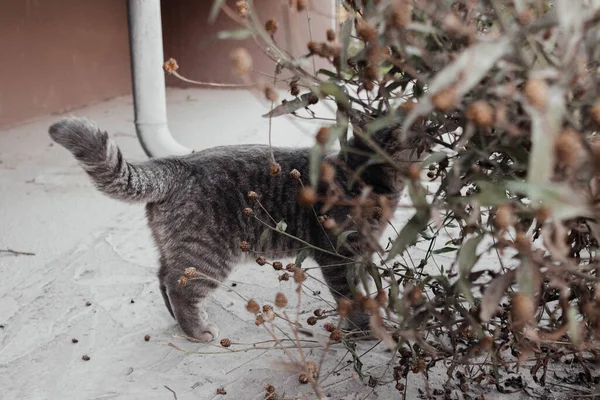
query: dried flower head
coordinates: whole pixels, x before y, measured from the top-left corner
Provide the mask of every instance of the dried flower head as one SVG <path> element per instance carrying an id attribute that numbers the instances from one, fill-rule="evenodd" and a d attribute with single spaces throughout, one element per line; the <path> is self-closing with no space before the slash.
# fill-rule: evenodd
<path id="1" fill-rule="evenodd" d="M 231 346 L 231 340 L 227 338 L 223 338 L 222 340 L 221 338 L 220 344 L 221 346 L 226 348 Z"/>
<path id="2" fill-rule="evenodd" d="M 251 249 L 250 244 L 246 241 L 242 241 L 240 244 L 240 249 L 244 252 L 246 252 L 250 250 Z"/>
<path id="3" fill-rule="evenodd" d="M 549 89 L 547 84 L 544 80 L 532 78 L 527 81 L 524 86 L 524 94 L 528 102 L 533 106 L 540 109 L 546 106 L 548 97 Z"/>
<path id="4" fill-rule="evenodd" d="M 341 299 L 338 303 L 338 304 L 337 308 L 340 316 L 342 317 L 346 317 L 349 315 L 352 308 L 352 303 L 350 300 L 346 299 Z"/>
<path id="5" fill-rule="evenodd" d="M 318 376 L 318 369 L 316 363 L 313 361 L 308 361 L 306 364 L 306 366 L 309 372 L 315 380 Z"/>
<path id="6" fill-rule="evenodd" d="M 308 42 L 307 46 L 310 55 L 319 54 L 321 53 L 321 45 L 318 43 L 313 41 L 309 41 L 311 42 Z"/>
<path id="7" fill-rule="evenodd" d="M 258 197 L 257 193 L 253 191 L 249 191 L 247 195 L 248 198 L 252 200 L 254 200 L 258 199 Z"/>
<path id="8" fill-rule="evenodd" d="M 303 283 L 306 279 L 306 275 L 304 271 L 300 268 L 295 268 L 293 274 L 294 281 L 299 284 Z"/>
<path id="9" fill-rule="evenodd" d="M 230 58 L 233 63 L 234 71 L 239 75 L 247 75 L 251 71 L 253 64 L 252 58 L 249 53 L 245 48 L 237 48 L 230 53 Z"/>
<path id="10" fill-rule="evenodd" d="M 266 264 L 266 259 L 264 257 L 260 256 L 261 257 L 257 257 L 256 260 L 255 260 L 258 265 L 262 266 Z"/>
<path id="11" fill-rule="evenodd" d="M 375 298 L 376 302 L 378 303 L 380 307 L 386 307 L 388 303 L 388 299 L 386 291 L 383 289 L 379 289 L 377 294 Z"/>
<path id="12" fill-rule="evenodd" d="M 502 204 L 504 205 L 499 206 L 497 210 L 496 214 L 494 218 L 494 225 L 499 229 L 506 229 L 511 226 L 515 224 L 516 220 L 511 206 L 507 204 Z"/>
<path id="13" fill-rule="evenodd" d="M 337 329 L 335 325 L 330 322 L 326 322 L 323 327 L 326 331 L 331 333 L 332 332 Z"/>
<path id="14" fill-rule="evenodd" d="M 320 168 L 320 179 L 325 182 L 332 183 L 334 180 L 336 175 L 336 171 L 334 167 L 330 164 L 325 162 L 322 162 Z"/>
<path id="15" fill-rule="evenodd" d="M 178 280 L 178 284 L 182 286 L 188 285 L 187 284 L 187 278 L 185 276 L 181 276 Z"/>
<path id="16" fill-rule="evenodd" d="M 417 285 L 412 288 L 408 294 L 408 300 L 410 305 L 414 307 L 421 305 L 424 299 L 423 298 L 423 291 L 421 287 Z"/>
<path id="17" fill-rule="evenodd" d="M 305 384 L 309 382 L 309 379 L 307 375 L 303 373 L 299 375 L 299 381 L 301 384 Z"/>
<path id="18" fill-rule="evenodd" d="M 335 41 L 336 37 L 335 31 L 332 29 L 328 29 L 326 32 L 326 36 L 327 40 L 331 42 Z"/>
<path id="19" fill-rule="evenodd" d="M 248 5 L 246 0 L 237 0 L 236 3 L 236 10 L 239 16 L 243 18 L 247 17 L 249 13 L 249 10 Z"/>
<path id="20" fill-rule="evenodd" d="M 265 29 L 271 36 L 275 34 L 277 32 L 278 28 L 278 24 L 276 20 L 274 19 L 270 19 L 266 21 L 265 25 Z"/>
<path id="21" fill-rule="evenodd" d="M 297 169 L 293 169 L 289 174 L 293 179 L 298 180 L 301 178 L 301 174 Z"/>
<path id="22" fill-rule="evenodd" d="M 321 127 L 318 131 L 315 137 L 317 143 L 324 145 L 328 142 L 329 134 L 329 128 L 325 127 Z"/>
<path id="23" fill-rule="evenodd" d="M 194 267 L 189 267 L 184 270 L 184 276 L 187 278 L 195 278 L 198 274 L 198 272 L 196 268 Z"/>
<path id="24" fill-rule="evenodd" d="M 299 12 L 306 10 L 307 6 L 307 0 L 296 0 L 296 10 Z"/>
<path id="25" fill-rule="evenodd" d="M 295 263 L 290 263 L 288 264 L 287 264 L 285 269 L 290 272 L 293 272 L 297 267 Z"/>
<path id="26" fill-rule="evenodd" d="M 412 163 L 409 165 L 408 172 L 408 176 L 410 180 L 416 181 L 420 180 L 421 174 L 421 167 L 419 163 Z"/>
<path id="27" fill-rule="evenodd" d="M 264 387 L 266 392 L 269 393 L 273 393 L 277 390 L 276 389 L 273 385 L 269 384 L 265 384 Z"/>
<path id="28" fill-rule="evenodd" d="M 248 312 L 255 314 L 259 313 L 260 309 L 260 307 L 258 303 L 253 299 L 250 299 L 247 303 L 246 308 Z"/>
<path id="29" fill-rule="evenodd" d="M 269 304 L 264 304 L 262 308 L 263 313 L 266 313 L 270 311 L 271 310 L 273 310 L 273 306 Z"/>
<path id="30" fill-rule="evenodd" d="M 163 64 L 163 68 L 167 73 L 171 74 L 179 69 L 179 67 L 177 62 L 174 58 L 170 58 Z"/>
<path id="31" fill-rule="evenodd" d="M 278 93 L 274 90 L 274 88 L 270 86 L 265 86 L 264 91 L 264 95 L 266 99 L 273 102 L 277 101 L 278 97 Z"/>
<path id="32" fill-rule="evenodd" d="M 278 280 L 281 281 L 289 281 L 290 277 L 290 274 L 286 272 L 281 275 L 279 275 Z"/>
<path id="33" fill-rule="evenodd" d="M 448 111 L 452 109 L 456 105 L 458 101 L 458 96 L 455 87 L 448 87 L 450 88 L 443 89 L 439 91 L 432 96 L 432 102 L 436 108 L 442 111 Z"/>
<path id="34" fill-rule="evenodd" d="M 491 127 L 494 122 L 495 113 L 494 109 L 487 101 L 483 100 L 479 100 L 469 105 L 466 111 L 466 117 L 477 125 L 483 127 Z"/>
<path id="35" fill-rule="evenodd" d="M 301 206 L 305 207 L 309 207 L 316 203 L 317 201 L 317 194 L 315 190 L 311 187 L 306 186 L 308 187 L 302 187 L 298 192 L 298 202 Z"/>
<path id="36" fill-rule="evenodd" d="M 281 171 L 281 165 L 276 162 L 272 162 L 270 165 L 270 175 L 273 176 L 274 176 L 278 175 Z"/>
<path id="37" fill-rule="evenodd" d="M 558 161 L 569 167 L 573 167 L 579 164 L 582 160 L 583 147 L 582 147 L 580 135 L 572 129 L 565 129 L 555 138 L 555 151 Z"/>
<path id="38" fill-rule="evenodd" d="M 520 331 L 528 324 L 534 321 L 536 308 L 532 299 L 527 295 L 518 291 L 511 297 L 510 314 L 514 330 Z"/>
<path id="39" fill-rule="evenodd" d="M 262 314 L 258 314 L 255 319 L 255 325 L 258 326 L 262 325 L 265 321 L 264 316 Z"/>
<path id="40" fill-rule="evenodd" d="M 151 338 L 150 335 L 146 334 L 144 337 L 144 339 L 146 342 L 150 341 Z"/>
<path id="41" fill-rule="evenodd" d="M 288 301 L 286 297 L 283 293 L 279 292 L 276 294 L 275 301 L 275 305 L 280 308 L 284 308 L 287 305 Z"/>
<path id="42" fill-rule="evenodd" d="M 357 28 L 357 32 L 358 36 L 366 42 L 372 42 L 376 40 L 377 38 L 377 30 L 371 25 L 367 22 L 363 20 L 363 21 L 359 22 Z"/>
<path id="43" fill-rule="evenodd" d="M 335 329 L 335 330 L 331 332 L 329 339 L 334 342 L 338 342 L 341 341 L 342 335 L 340 330 L 339 329 Z"/>
<path id="44" fill-rule="evenodd" d="M 271 306 L 271 308 L 267 309 L 267 311 L 263 312 L 263 314 L 262 315 L 265 322 L 271 322 L 275 319 L 276 315 L 274 311 Z"/>
<path id="45" fill-rule="evenodd" d="M 281 262 L 277 261 L 276 261 L 272 263 L 272 267 L 276 270 L 278 271 L 283 269 L 283 264 Z"/>
<path id="46" fill-rule="evenodd" d="M 316 324 L 318 320 L 317 319 L 315 316 L 310 316 L 307 320 L 307 324 L 312 326 Z"/>
<path id="47" fill-rule="evenodd" d="M 254 211 L 250 208 L 247 207 L 242 210 L 243 214 L 249 217 L 253 217 L 254 215 Z"/>
<path id="48" fill-rule="evenodd" d="M 317 317 L 321 317 L 325 315 L 325 311 L 322 309 L 318 309 L 314 310 L 313 314 Z"/>

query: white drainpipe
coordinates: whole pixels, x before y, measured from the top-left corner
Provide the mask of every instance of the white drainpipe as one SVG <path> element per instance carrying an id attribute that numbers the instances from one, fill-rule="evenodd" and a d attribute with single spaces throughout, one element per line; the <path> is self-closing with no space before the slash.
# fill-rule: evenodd
<path id="1" fill-rule="evenodd" d="M 169 130 L 167 122 L 165 83 L 164 73 L 162 67 L 164 61 L 162 35 L 160 0 L 128 0 L 129 33 L 134 106 L 136 131 L 140 142 L 144 150 L 149 157 L 157 157 L 189 154 L 193 151 L 178 143 L 172 136 Z"/>

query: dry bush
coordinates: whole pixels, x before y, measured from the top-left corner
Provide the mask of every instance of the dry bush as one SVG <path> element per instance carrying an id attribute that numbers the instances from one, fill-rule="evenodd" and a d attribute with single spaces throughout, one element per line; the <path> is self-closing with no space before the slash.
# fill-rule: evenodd
<path id="1" fill-rule="evenodd" d="M 387 329 L 374 329 L 374 334 L 399 355 L 400 363 L 390 371 L 402 392 L 408 373 L 424 373 L 441 363 L 447 370 L 449 383 L 468 393 L 469 385 L 488 383 L 505 392 L 519 383 L 503 378 L 524 363 L 537 383 L 546 384 L 549 363 L 560 361 L 579 365 L 583 372 L 571 381 L 591 398 L 595 386 L 594 371 L 600 336 L 600 292 L 597 255 L 599 229 L 597 222 L 598 174 L 600 170 L 600 144 L 594 140 L 600 124 L 599 70 L 600 6 L 599 1 L 495 0 L 363 0 L 343 1 L 343 18 L 336 31 L 308 43 L 305 57 L 294 59 L 273 39 L 277 31 L 286 29 L 282 21 L 260 21 L 250 1 L 224 2 L 214 1 L 214 13 L 223 12 L 242 25 L 230 37 L 253 37 L 277 65 L 273 82 L 288 82 L 290 96 L 278 103 L 276 91 L 254 72 L 249 54 L 241 48 L 231 56 L 235 69 L 247 86 L 262 87 L 263 95 L 273 104 L 268 118 L 305 113 L 316 118 L 310 107 L 320 101 L 332 107 L 338 118 L 327 128 L 343 148 L 349 132 L 364 137 L 385 126 L 401 126 L 401 139 L 426 138 L 436 146 L 419 169 L 398 168 L 407 177 L 414 215 L 388 242 L 382 252 L 364 255 L 360 270 L 382 289 L 355 300 L 388 323 Z M 316 185 L 322 149 L 336 143 L 316 135 L 311 186 Z M 319 392 L 319 371 L 314 372 L 301 354 L 296 370 Z M 331 346 L 340 340 L 351 350 L 354 342 L 332 326 Z M 410 246 L 416 243 L 427 253 L 417 264 L 410 261 Z M 309 13 L 310 1 L 289 1 L 292 12 Z M 478 263 L 484 253 L 498 254 L 498 267 Z M 328 67 L 312 73 L 312 58 L 326 59 Z M 439 255 L 455 257 L 448 268 L 437 268 Z M 261 324 L 275 318 L 257 306 Z M 319 309 L 308 325 L 331 314 Z M 269 261 L 261 257 L 256 261 L 263 265 Z M 292 321 L 298 335 L 298 320 Z M 361 361 L 354 353 L 355 366 Z"/>

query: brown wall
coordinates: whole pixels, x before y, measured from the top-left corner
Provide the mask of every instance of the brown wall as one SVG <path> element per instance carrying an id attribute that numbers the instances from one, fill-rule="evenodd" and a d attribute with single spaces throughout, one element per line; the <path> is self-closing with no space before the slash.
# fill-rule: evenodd
<path id="1" fill-rule="evenodd" d="M 213 0 L 169 0 L 162 3 L 164 47 L 165 58 L 175 57 L 180 67 L 179 73 L 190 79 L 222 83 L 236 83 L 240 80 L 231 73 L 229 55 L 232 50 L 241 46 L 249 50 L 253 58 L 255 69 L 273 75 L 275 65 L 256 45 L 253 39 L 241 40 L 220 40 L 213 38 L 217 32 L 241 28 L 238 24 L 221 12 L 214 24 L 208 24 L 208 16 Z M 275 36 L 278 44 L 296 57 L 307 54 L 306 44 L 309 40 L 309 32 L 306 12 L 299 13 L 289 8 L 287 0 L 254 0 L 259 18 L 263 21 L 273 18 L 278 21 L 279 29 Z M 334 26 L 335 14 L 333 7 L 334 0 L 312 0 L 313 8 L 311 12 L 311 32 L 315 41 L 325 41 L 325 31 Z M 184 87 L 193 86 L 171 76 L 167 76 L 167 85 Z M 285 32 L 286 20 L 289 20 L 290 36 Z M 226 3 L 234 7 L 235 1 L 230 0 Z"/>
<path id="2" fill-rule="evenodd" d="M 63 111 L 131 92 L 126 0 L 0 0 L 0 126 L 6 126 L 42 115 Z"/>

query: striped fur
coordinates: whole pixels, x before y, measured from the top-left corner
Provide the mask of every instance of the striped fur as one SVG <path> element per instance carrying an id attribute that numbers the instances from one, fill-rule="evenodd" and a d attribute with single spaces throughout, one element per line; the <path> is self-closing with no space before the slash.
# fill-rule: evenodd
<path id="1" fill-rule="evenodd" d="M 114 141 L 90 121 L 78 118 L 64 118 L 49 128 L 50 137 L 73 154 L 99 190 L 109 196 L 123 201 L 145 203 L 149 225 L 159 252 L 160 267 L 158 274 L 161 292 L 167 307 L 186 335 L 201 341 L 210 341 L 218 336 L 218 327 L 208 322 L 197 307 L 224 280 L 241 257 L 240 242 L 244 240 L 257 247 L 265 227 L 254 219 L 243 215 L 242 210 L 249 206 L 262 221 L 286 221 L 288 234 L 335 253 L 336 237 L 321 226 L 316 215 L 324 214 L 342 224 L 354 211 L 347 206 L 333 206 L 321 214 L 322 204 L 317 202 L 314 209 L 301 207 L 297 201 L 299 186 L 287 173 L 297 168 L 306 184 L 309 175 L 310 149 L 273 148 L 275 158 L 280 165 L 282 173 L 273 177 L 269 174 L 270 150 L 268 146 L 252 145 L 217 147 L 186 156 L 155 159 L 136 164 L 126 162 Z M 374 194 L 387 196 L 394 205 L 405 185 L 399 173 L 386 164 L 375 164 L 362 168 L 372 150 L 362 141 L 351 138 L 347 158 L 334 154 L 325 158 L 336 170 L 336 187 L 345 189 L 347 197 L 357 196 L 368 184 Z M 338 266 L 346 259 L 315 250 L 311 255 L 322 268 L 323 274 L 336 300 L 352 297 L 346 266 Z M 407 163 L 418 159 L 415 150 L 400 146 L 392 129 L 385 129 L 375 134 L 372 138 L 398 161 Z M 272 234 L 258 251 L 277 252 L 284 250 L 288 256 L 294 256 L 302 245 L 287 236 Z M 350 235 L 349 245 L 339 253 L 346 257 L 356 257 L 367 245 L 359 235 Z M 195 267 L 204 279 L 195 279 L 182 286 L 178 281 L 187 267 Z M 358 312 L 348 320 L 360 328 L 367 328 L 368 317 Z M 246 194 L 255 190 L 270 218 Z M 379 231 L 382 223 L 374 220 L 370 229 Z M 328 186 L 321 181 L 318 192 L 324 194 Z M 358 180 L 354 179 L 355 171 L 360 171 Z"/>

